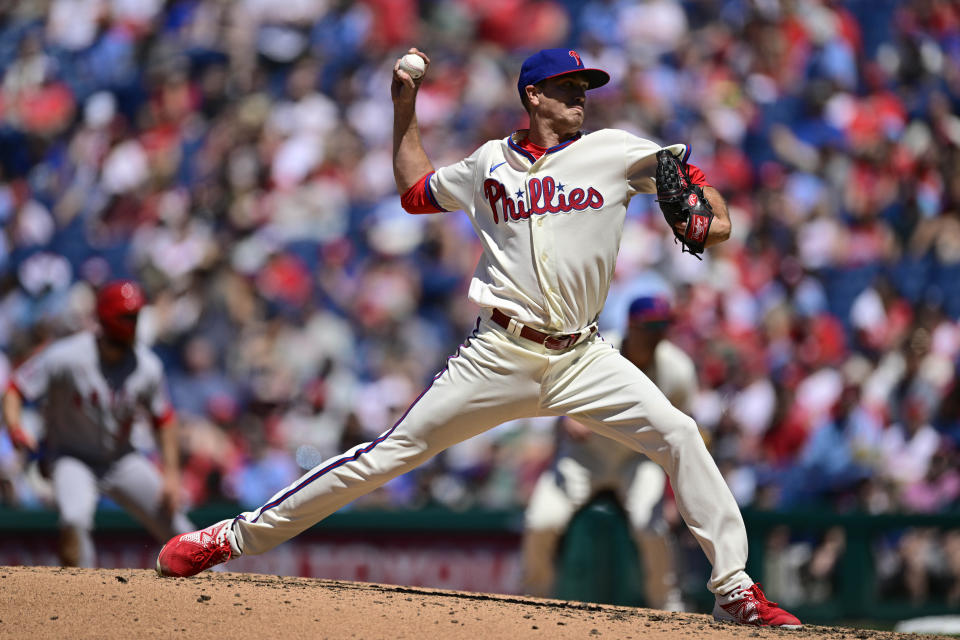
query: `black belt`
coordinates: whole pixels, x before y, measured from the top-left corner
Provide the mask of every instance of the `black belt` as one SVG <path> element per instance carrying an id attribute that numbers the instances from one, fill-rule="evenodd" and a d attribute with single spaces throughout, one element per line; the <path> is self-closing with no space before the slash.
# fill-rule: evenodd
<path id="1" fill-rule="evenodd" d="M 547 334 L 517 322 L 521 328 L 518 336 L 542 345 L 549 349 L 556 350 L 564 350 L 576 343 L 581 337 L 596 332 L 596 324 L 586 330 L 572 334 Z M 511 318 L 497 308 L 493 308 L 491 318 L 495 323 L 510 331 Z"/>

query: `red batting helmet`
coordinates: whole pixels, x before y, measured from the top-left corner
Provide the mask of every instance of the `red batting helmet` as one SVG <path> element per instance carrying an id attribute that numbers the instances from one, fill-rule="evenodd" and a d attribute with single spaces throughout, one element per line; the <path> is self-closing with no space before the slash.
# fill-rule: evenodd
<path id="1" fill-rule="evenodd" d="M 135 337 L 138 313 L 145 303 L 145 297 L 142 290 L 138 284 L 129 280 L 118 280 L 106 284 L 99 292 L 97 298 L 97 315 L 103 331 L 106 336 L 123 343 L 132 344 Z"/>

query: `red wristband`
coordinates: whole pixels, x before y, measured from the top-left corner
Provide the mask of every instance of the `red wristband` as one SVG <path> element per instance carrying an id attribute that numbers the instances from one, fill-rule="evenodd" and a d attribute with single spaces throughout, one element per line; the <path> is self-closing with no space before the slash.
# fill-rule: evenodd
<path id="1" fill-rule="evenodd" d="M 32 448 L 32 443 L 28 434 L 18 425 L 8 425 L 9 438 L 16 448 Z"/>

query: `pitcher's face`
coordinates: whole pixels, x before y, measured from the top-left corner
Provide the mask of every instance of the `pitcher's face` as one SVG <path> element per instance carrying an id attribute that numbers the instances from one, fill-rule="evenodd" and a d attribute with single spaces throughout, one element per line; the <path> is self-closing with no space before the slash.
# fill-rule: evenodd
<path id="1" fill-rule="evenodd" d="M 561 134 L 579 131 L 584 123 L 586 95 L 589 83 L 584 74 L 574 73 L 547 79 L 540 83 L 534 96 L 530 98 L 531 112 L 538 118 L 552 123 L 552 128 Z"/>

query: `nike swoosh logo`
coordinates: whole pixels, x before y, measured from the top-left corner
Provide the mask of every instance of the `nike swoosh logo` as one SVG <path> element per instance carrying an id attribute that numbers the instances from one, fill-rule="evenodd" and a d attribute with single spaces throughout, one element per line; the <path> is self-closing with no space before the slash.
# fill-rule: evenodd
<path id="1" fill-rule="evenodd" d="M 498 167 L 504 165 L 502 164 L 506 164 L 506 161 L 505 161 L 491 167 L 489 171 L 490 174 L 492 174 Z"/>

